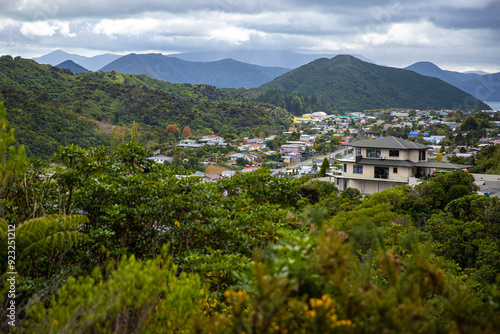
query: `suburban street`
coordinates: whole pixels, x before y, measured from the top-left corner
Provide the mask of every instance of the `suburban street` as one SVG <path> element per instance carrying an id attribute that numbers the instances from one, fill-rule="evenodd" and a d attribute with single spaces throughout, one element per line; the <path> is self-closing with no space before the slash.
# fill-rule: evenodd
<path id="1" fill-rule="evenodd" d="M 306 160 L 289 166 L 284 168 L 277 169 L 273 169 L 273 171 L 278 172 L 285 172 L 286 170 L 295 169 L 299 169 L 303 167 L 304 166 L 312 165 L 315 160 L 319 169 L 325 157 L 331 162 L 337 154 L 342 153 L 346 150 L 346 147 L 341 146 L 343 147 L 338 147 L 336 150 L 325 155 L 316 156 L 312 158 Z"/>

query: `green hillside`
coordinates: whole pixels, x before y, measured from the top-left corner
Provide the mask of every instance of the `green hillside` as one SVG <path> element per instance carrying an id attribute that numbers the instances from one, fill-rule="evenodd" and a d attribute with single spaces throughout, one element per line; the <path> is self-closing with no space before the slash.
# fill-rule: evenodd
<path id="1" fill-rule="evenodd" d="M 71 60 L 67 60 L 57 65 L 56 66 L 60 68 L 67 69 L 74 73 L 80 73 L 89 71 L 89 70 Z"/>
<path id="2" fill-rule="evenodd" d="M 248 92 L 248 95 L 255 97 L 271 89 L 281 89 L 308 95 L 314 94 L 320 99 L 325 101 L 331 109 L 342 111 L 361 111 L 369 109 L 390 108 L 406 108 L 423 109 L 430 107 L 437 109 L 468 109 L 472 105 L 479 109 L 489 109 L 487 105 L 461 90 L 438 79 L 423 76 L 411 71 L 370 64 L 348 55 L 341 55 L 330 59 L 322 58 L 300 67 L 285 74 L 274 80 Z"/>
<path id="3" fill-rule="evenodd" d="M 108 135 L 99 131 L 98 125 L 119 125 L 123 127 L 131 126 L 134 121 L 139 124 L 142 141 L 156 143 L 164 140 L 167 125 L 174 124 L 181 128 L 188 125 L 192 131 L 209 129 L 218 134 L 231 133 L 251 135 L 256 127 L 268 126 L 269 132 L 282 131 L 290 124 L 291 115 L 282 109 L 270 105 L 249 100 L 207 85 L 172 84 L 153 79 L 144 75 L 127 75 L 114 72 L 104 73 L 89 72 L 74 74 L 67 70 L 47 65 L 39 65 L 35 61 L 5 56 L 0 58 L 0 100 L 4 102 L 8 112 L 7 119 L 16 130 L 16 135 L 21 144 L 25 144 L 29 155 L 48 157 L 61 145 L 75 143 L 85 147 L 109 142 Z"/>

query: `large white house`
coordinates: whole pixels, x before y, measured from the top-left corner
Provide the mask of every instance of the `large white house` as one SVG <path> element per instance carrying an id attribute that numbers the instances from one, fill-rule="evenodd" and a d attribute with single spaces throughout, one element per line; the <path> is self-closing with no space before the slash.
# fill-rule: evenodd
<path id="1" fill-rule="evenodd" d="M 395 186 L 407 184 L 414 185 L 418 179 L 434 174 L 436 168 L 447 169 L 462 169 L 467 168 L 471 166 L 429 161 L 427 152 L 430 147 L 422 144 L 395 137 L 383 137 L 385 138 L 361 140 L 345 144 L 347 154 L 338 160 L 343 163 L 341 175 L 332 175 L 336 185 L 341 191 L 349 187 L 358 189 L 364 194 L 372 194 Z"/>

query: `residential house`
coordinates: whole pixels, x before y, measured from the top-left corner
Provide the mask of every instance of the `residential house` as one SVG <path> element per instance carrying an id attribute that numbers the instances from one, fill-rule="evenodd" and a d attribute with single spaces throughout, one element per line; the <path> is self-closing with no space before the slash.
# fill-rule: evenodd
<path id="1" fill-rule="evenodd" d="M 285 163 L 288 163 L 299 162 L 302 156 L 299 152 L 291 152 L 281 157 Z"/>
<path id="2" fill-rule="evenodd" d="M 322 119 L 328 118 L 328 116 L 325 112 L 319 111 L 312 113 L 311 116 L 313 119 L 323 120 Z"/>
<path id="3" fill-rule="evenodd" d="M 372 132 L 366 132 L 364 133 L 365 137 L 372 138 L 380 138 L 382 137 L 382 133 Z"/>
<path id="4" fill-rule="evenodd" d="M 180 141 L 180 144 L 176 145 L 179 147 L 186 148 L 200 148 L 206 145 L 203 143 L 198 143 L 194 140 L 189 139 L 185 139 Z"/>
<path id="5" fill-rule="evenodd" d="M 204 135 L 199 141 L 203 142 L 216 141 L 220 142 L 224 142 L 224 138 L 221 137 L 216 135 Z"/>
<path id="6" fill-rule="evenodd" d="M 236 153 L 228 156 L 228 157 L 231 161 L 235 161 L 239 158 L 242 158 L 249 161 L 253 161 L 257 160 L 258 156 L 252 154 L 248 154 Z"/>
<path id="7" fill-rule="evenodd" d="M 221 174 L 223 178 L 231 177 L 235 175 L 236 175 L 237 172 L 233 170 L 226 170 L 221 172 L 223 173 Z"/>
<path id="8" fill-rule="evenodd" d="M 343 163 L 342 170 L 342 175 L 332 175 L 337 186 L 341 191 L 349 187 L 358 189 L 364 194 L 372 194 L 394 186 L 408 184 L 412 185 L 417 183 L 418 179 L 434 174 L 436 168 L 447 169 L 463 169 L 471 166 L 443 163 L 428 160 L 428 152 L 429 146 L 395 137 L 385 137 L 372 140 L 368 139 L 347 143 L 347 154 L 338 160 Z"/>
<path id="9" fill-rule="evenodd" d="M 271 135 L 271 136 L 265 138 L 264 141 L 271 141 L 275 139 L 277 137 L 275 135 Z"/>
<path id="10" fill-rule="evenodd" d="M 264 143 L 264 139 L 258 138 L 252 138 L 254 139 L 250 139 L 246 140 L 247 143 L 252 144 L 262 144 Z"/>
<path id="11" fill-rule="evenodd" d="M 215 174 L 206 174 L 204 178 L 205 181 L 211 182 L 215 182 L 223 178 L 221 175 Z"/>
<path id="12" fill-rule="evenodd" d="M 301 134 L 300 137 L 300 141 L 304 142 L 308 142 L 311 141 L 311 142 L 315 140 L 315 136 L 313 135 Z"/>
<path id="13" fill-rule="evenodd" d="M 260 151 L 264 150 L 266 147 L 265 145 L 261 144 L 250 144 L 246 145 L 243 145 L 238 147 L 238 150 L 241 151 L 250 151 L 248 152 Z"/>
<path id="14" fill-rule="evenodd" d="M 436 144 L 440 144 L 438 143 L 442 141 L 442 140 L 446 138 L 446 136 L 430 136 L 426 137 L 423 137 L 422 139 L 429 142 Z"/>
<path id="15" fill-rule="evenodd" d="M 304 143 L 300 144 L 290 144 L 282 145 L 280 148 L 281 153 L 288 154 L 286 153 L 297 151 L 302 151 L 306 149 L 306 144 Z"/>
<path id="16" fill-rule="evenodd" d="M 169 163 L 171 163 L 173 160 L 173 158 L 159 155 L 159 156 L 148 157 L 147 159 L 153 160 L 154 162 L 162 164 Z"/>
<path id="17" fill-rule="evenodd" d="M 258 167 L 246 167 L 246 168 L 241 170 L 242 173 L 250 172 L 254 171 L 258 169 Z"/>
<path id="18" fill-rule="evenodd" d="M 406 118 L 410 115 L 408 113 L 404 112 L 395 112 L 391 113 L 392 118 L 393 117 Z"/>

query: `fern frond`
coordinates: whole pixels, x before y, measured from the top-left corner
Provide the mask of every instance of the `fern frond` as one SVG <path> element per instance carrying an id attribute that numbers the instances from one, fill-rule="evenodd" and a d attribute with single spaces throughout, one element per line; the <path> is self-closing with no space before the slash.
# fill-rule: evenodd
<path id="1" fill-rule="evenodd" d="M 81 215 L 67 216 L 54 214 L 43 217 L 31 219 L 18 226 L 16 233 L 17 242 L 21 251 L 19 254 L 19 260 L 43 254 L 50 256 L 54 255 L 56 251 L 61 253 L 89 238 L 83 233 L 75 231 L 81 225 L 88 223 L 88 217 Z"/>

